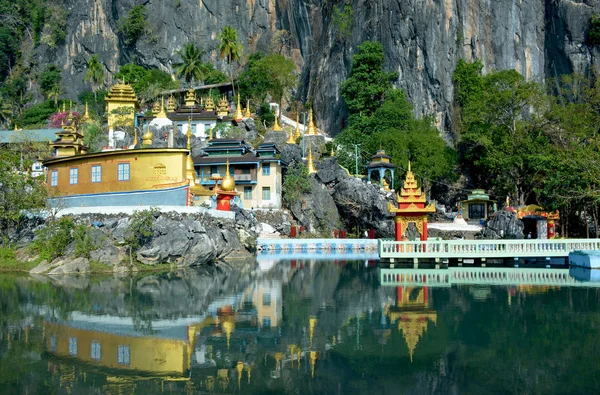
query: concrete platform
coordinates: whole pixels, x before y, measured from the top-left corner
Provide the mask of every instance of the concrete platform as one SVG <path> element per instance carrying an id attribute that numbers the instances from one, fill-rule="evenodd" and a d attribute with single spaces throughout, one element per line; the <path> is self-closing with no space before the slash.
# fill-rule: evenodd
<path id="1" fill-rule="evenodd" d="M 595 250 L 593 251 L 578 251 L 570 252 L 568 257 L 570 266 L 574 266 L 589 269 L 600 269 L 600 251 Z"/>

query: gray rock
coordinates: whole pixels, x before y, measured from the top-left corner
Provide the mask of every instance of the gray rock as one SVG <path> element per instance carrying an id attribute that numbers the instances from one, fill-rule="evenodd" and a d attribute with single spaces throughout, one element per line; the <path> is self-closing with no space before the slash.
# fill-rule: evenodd
<path id="1" fill-rule="evenodd" d="M 288 136 L 286 132 L 287 131 L 276 131 L 270 130 L 265 133 L 264 139 L 263 143 L 275 143 L 278 149 L 280 150 L 288 143 L 286 143 Z"/>
<path id="2" fill-rule="evenodd" d="M 351 178 L 347 171 L 342 168 L 338 163 L 336 157 L 331 157 L 327 158 L 324 158 L 316 164 L 317 174 L 318 179 L 324 184 L 333 185 L 333 186 L 342 181 Z"/>
<path id="3" fill-rule="evenodd" d="M 302 162 L 302 150 L 301 145 L 290 144 L 286 144 L 280 147 L 280 158 L 290 166 L 297 162 Z"/>
<path id="4" fill-rule="evenodd" d="M 244 129 L 244 132 L 243 139 L 249 144 L 257 139 L 258 135 L 258 133 L 255 122 L 253 118 L 246 118 L 241 121 L 239 125 L 240 126 Z"/>
<path id="5" fill-rule="evenodd" d="M 67 258 L 59 258 L 49 263 L 45 261 L 29 272 L 33 274 L 38 274 L 45 273 L 49 275 L 73 274 L 86 273 L 91 272 L 89 260 L 85 258 L 77 258 L 73 259 Z"/>
<path id="6" fill-rule="evenodd" d="M 323 237 L 332 237 L 334 229 L 341 229 L 342 225 L 338 210 L 329 190 L 317 180 L 315 176 L 309 175 L 309 181 L 311 189 L 309 193 L 304 194 L 295 202 L 291 205 L 290 209 L 293 215 L 301 225 L 305 227 L 309 232 L 323 235 Z"/>
<path id="7" fill-rule="evenodd" d="M 524 223 L 517 218 L 516 213 L 503 210 L 494 213 L 479 236 L 480 238 L 489 239 L 523 239 L 524 237 L 523 231 L 524 227 Z"/>

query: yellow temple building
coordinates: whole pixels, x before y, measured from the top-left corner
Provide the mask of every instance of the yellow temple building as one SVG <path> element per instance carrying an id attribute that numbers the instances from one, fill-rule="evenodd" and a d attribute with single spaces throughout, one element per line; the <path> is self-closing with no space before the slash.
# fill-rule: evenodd
<path id="1" fill-rule="evenodd" d="M 133 127 L 135 124 L 135 112 L 139 107 L 138 99 L 134 90 L 131 86 L 127 84 L 120 83 L 113 86 L 108 93 L 105 98 L 107 105 L 109 136 L 109 146 L 115 147 L 115 141 L 114 132 L 120 127 Z"/>

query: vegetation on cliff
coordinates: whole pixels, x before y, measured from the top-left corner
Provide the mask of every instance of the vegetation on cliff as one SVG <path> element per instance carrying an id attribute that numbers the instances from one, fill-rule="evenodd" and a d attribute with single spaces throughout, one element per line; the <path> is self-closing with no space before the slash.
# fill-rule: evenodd
<path id="1" fill-rule="evenodd" d="M 352 69 L 348 79 L 342 83 L 341 92 L 350 112 L 347 127 L 336 137 L 336 145 L 343 147 L 338 152 L 339 161 L 344 167 L 354 170 L 357 163 L 355 153 L 359 151 L 358 164 L 359 173 L 364 174 L 371 157 L 379 148 L 383 148 L 394 164 L 404 167 L 408 161 L 412 161 L 413 168 L 426 186 L 432 186 L 432 181 L 453 179 L 454 174 L 455 154 L 453 150 L 447 147 L 429 118 L 418 119 L 414 115 L 413 108 L 402 90 L 396 89 L 392 86 L 392 81 L 396 79 L 396 73 L 383 72 L 383 48 L 380 43 L 367 41 L 361 45 L 354 57 Z M 404 172 L 397 172 L 396 177 L 396 184 L 401 181 Z"/>

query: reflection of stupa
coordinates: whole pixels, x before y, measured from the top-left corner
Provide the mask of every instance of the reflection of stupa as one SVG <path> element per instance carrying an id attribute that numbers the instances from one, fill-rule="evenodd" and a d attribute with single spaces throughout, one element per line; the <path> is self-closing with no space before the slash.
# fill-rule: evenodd
<path id="1" fill-rule="evenodd" d="M 397 294 L 396 306 L 390 307 L 388 313 L 391 322 L 398 321 L 398 329 L 402 334 L 407 344 L 411 362 L 413 361 L 414 352 L 420 339 L 423 337 L 427 330 L 429 322 L 437 323 L 437 312 L 429 308 L 429 304 L 428 291 L 427 287 L 423 288 L 404 287 L 398 287 Z"/>

